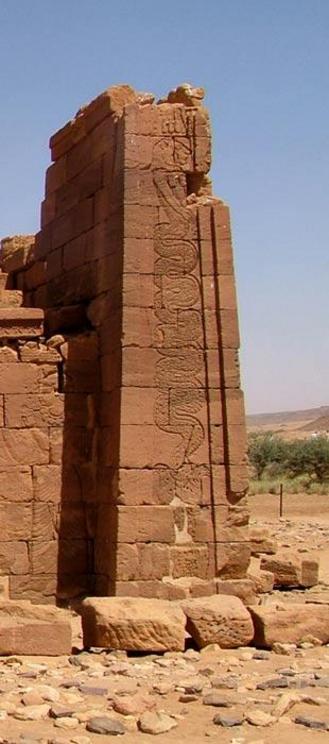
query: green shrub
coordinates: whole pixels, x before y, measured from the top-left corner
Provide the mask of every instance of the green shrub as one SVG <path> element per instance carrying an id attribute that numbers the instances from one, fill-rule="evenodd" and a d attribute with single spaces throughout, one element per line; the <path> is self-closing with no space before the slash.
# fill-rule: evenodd
<path id="1" fill-rule="evenodd" d="M 248 448 L 249 462 L 253 469 L 255 478 L 259 481 L 264 478 L 269 481 L 275 481 L 287 478 L 291 481 L 300 480 L 295 484 L 302 490 L 309 490 L 315 481 L 318 489 L 319 484 L 326 484 L 329 479 L 329 438 L 325 435 L 302 440 L 298 439 L 289 442 L 272 432 L 251 434 L 249 437 Z"/>

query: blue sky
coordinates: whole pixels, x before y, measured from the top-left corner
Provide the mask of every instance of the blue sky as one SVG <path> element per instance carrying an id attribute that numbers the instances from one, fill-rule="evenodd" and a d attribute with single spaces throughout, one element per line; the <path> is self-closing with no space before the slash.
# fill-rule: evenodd
<path id="1" fill-rule="evenodd" d="M 329 336 L 328 327 L 329 285 L 329 214 L 328 191 L 329 155 L 329 4 L 327 0 L 203 0 L 55 0 L 0 0 L 1 43 L 0 48 L 0 235 L 37 231 L 45 170 L 49 161 L 47 138 L 84 104 L 112 83 L 127 82 L 142 90 L 149 90 L 160 96 L 183 81 L 205 86 L 213 123 L 214 145 L 212 174 L 215 194 L 229 202 L 232 211 L 242 339 L 241 365 L 248 412 L 301 408 L 329 404 Z"/>

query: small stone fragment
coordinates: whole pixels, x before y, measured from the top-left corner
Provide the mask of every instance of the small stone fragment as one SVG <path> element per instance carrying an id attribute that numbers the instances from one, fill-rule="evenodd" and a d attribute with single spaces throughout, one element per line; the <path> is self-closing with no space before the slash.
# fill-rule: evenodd
<path id="1" fill-rule="evenodd" d="M 283 643 L 277 642 L 273 644 L 272 648 L 273 652 L 279 655 L 291 656 L 295 655 L 297 649 L 297 645 L 293 643 Z"/>
<path id="2" fill-rule="evenodd" d="M 329 723 L 324 721 L 312 718 L 307 717 L 302 715 L 299 715 L 294 719 L 296 724 L 299 724 L 311 729 L 324 730 L 329 730 Z"/>
<path id="3" fill-rule="evenodd" d="M 271 715 L 261 710 L 254 710 L 247 713 L 245 717 L 248 723 L 254 726 L 259 727 L 265 727 L 270 725 L 276 722 L 276 719 Z"/>
<path id="4" fill-rule="evenodd" d="M 169 731 L 174 728 L 178 725 L 176 720 L 171 716 L 163 712 L 145 712 L 140 718 L 138 722 L 138 726 L 141 731 L 145 733 L 153 734 L 157 735 Z"/>
<path id="5" fill-rule="evenodd" d="M 123 695 L 114 697 L 112 704 L 115 711 L 125 716 L 132 715 L 140 715 L 146 711 L 154 708 L 156 704 L 154 699 L 147 695 L 137 694 L 132 696 Z"/>
<path id="6" fill-rule="evenodd" d="M 284 688 L 288 687 L 288 682 L 286 678 L 284 677 L 277 677 L 273 678 L 270 678 L 259 683 L 257 685 L 256 689 L 261 690 L 271 689 Z"/>
<path id="7" fill-rule="evenodd" d="M 57 718 L 54 722 L 54 726 L 58 728 L 69 729 L 74 729 L 78 727 L 79 726 L 79 722 L 76 718 L 66 717 L 59 717 L 61 718 Z"/>
<path id="8" fill-rule="evenodd" d="M 231 675 L 221 676 L 212 677 L 211 682 L 211 686 L 215 689 L 237 689 L 239 681 L 238 677 Z"/>
<path id="9" fill-rule="evenodd" d="M 36 705 L 27 706 L 20 708 L 16 708 L 14 715 L 13 713 L 15 719 L 22 720 L 26 720 L 37 721 L 47 717 L 49 712 L 50 706 L 46 704 Z"/>
<path id="10" fill-rule="evenodd" d="M 277 702 L 274 706 L 272 710 L 272 716 L 279 718 L 291 709 L 296 703 L 300 702 L 302 698 L 299 694 L 295 693 L 283 693 Z"/>
<path id="11" fill-rule="evenodd" d="M 220 707 L 227 708 L 233 705 L 235 701 L 228 700 L 221 695 L 215 692 L 208 693 L 203 699 L 203 704 L 212 706 L 216 707 Z"/>
<path id="12" fill-rule="evenodd" d="M 229 714 L 219 713 L 214 716 L 213 721 L 214 725 L 219 725 L 226 728 L 243 725 L 244 717 L 245 716 L 236 714 Z"/>
<path id="13" fill-rule="evenodd" d="M 104 735 L 122 735 L 126 732 L 126 728 L 120 721 L 104 716 L 99 716 L 91 718 L 87 723 L 86 728 L 90 732 Z"/>
<path id="14" fill-rule="evenodd" d="M 57 719 L 58 718 L 66 717 L 66 718 L 71 716 L 74 714 L 75 710 L 73 707 L 69 708 L 68 706 L 64 706 L 59 704 L 53 704 L 49 712 L 50 717 Z"/>

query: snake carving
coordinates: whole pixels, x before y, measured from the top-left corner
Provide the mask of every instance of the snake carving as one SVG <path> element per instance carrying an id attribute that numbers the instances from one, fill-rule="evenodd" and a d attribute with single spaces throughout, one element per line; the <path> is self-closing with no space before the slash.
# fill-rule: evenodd
<path id="1" fill-rule="evenodd" d="M 157 320 L 156 335 L 156 344 L 159 357 L 156 366 L 156 384 L 159 390 L 155 405 L 155 423 L 161 430 L 180 436 L 180 444 L 174 452 L 174 466 L 177 468 L 189 462 L 192 455 L 201 445 L 205 436 L 203 426 L 197 415 L 205 403 L 205 394 L 202 388 L 203 355 L 202 344 L 203 338 L 200 315 L 197 308 L 200 298 L 199 278 L 193 273 L 198 266 L 198 248 L 191 235 L 191 217 L 175 193 L 178 177 L 174 175 L 169 176 L 159 173 L 154 175 L 154 182 L 164 218 L 155 228 L 155 315 Z"/>

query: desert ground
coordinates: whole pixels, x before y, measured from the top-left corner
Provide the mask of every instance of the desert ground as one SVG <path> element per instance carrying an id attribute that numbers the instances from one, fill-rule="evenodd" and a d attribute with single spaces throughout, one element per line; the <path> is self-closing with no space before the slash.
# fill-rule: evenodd
<path id="1" fill-rule="evenodd" d="M 284 744 L 309 744 L 315 734 L 321 741 L 329 732 L 316 728 L 329 726 L 329 646 L 289 649 L 289 655 L 256 649 L 252 647 L 228 650 L 208 646 L 200 652 L 191 646 L 185 653 L 166 653 L 162 655 L 127 655 L 123 652 L 107 652 L 103 650 L 83 651 L 79 621 L 74 618 L 76 650 L 69 658 L 10 657 L 0 659 L 0 737 L 3 742 L 74 744 L 104 744 L 110 735 L 87 731 L 94 718 L 105 718 L 114 734 L 119 725 L 123 740 L 129 744 L 147 744 L 155 735 L 138 730 L 138 719 L 146 708 L 164 712 L 164 725 L 172 728 L 155 736 L 159 744 L 177 742 L 198 744 L 214 739 L 233 744 L 275 744 L 278 740 Z M 272 495 L 253 496 L 250 500 L 252 524 L 268 526 L 282 547 L 290 547 L 307 555 L 317 555 L 320 560 L 320 584 L 306 591 L 274 592 L 266 597 L 266 602 L 275 602 L 278 597 L 286 601 L 329 603 L 329 498 L 299 494 L 286 496 L 284 518 L 278 519 L 278 498 Z"/>

